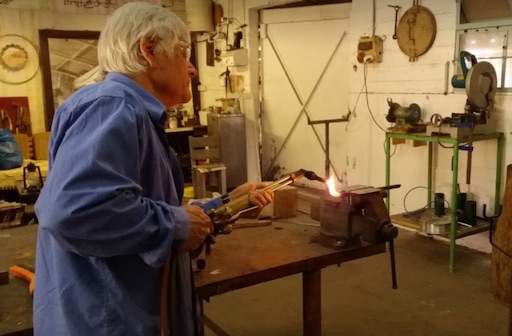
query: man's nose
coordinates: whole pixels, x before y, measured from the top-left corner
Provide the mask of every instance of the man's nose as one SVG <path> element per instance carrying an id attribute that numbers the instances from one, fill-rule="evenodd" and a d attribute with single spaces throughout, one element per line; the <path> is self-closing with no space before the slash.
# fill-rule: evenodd
<path id="1" fill-rule="evenodd" d="M 193 64 L 189 61 L 188 64 L 188 68 L 187 66 L 188 72 L 188 74 L 190 78 L 193 78 L 197 76 L 197 71 Z"/>

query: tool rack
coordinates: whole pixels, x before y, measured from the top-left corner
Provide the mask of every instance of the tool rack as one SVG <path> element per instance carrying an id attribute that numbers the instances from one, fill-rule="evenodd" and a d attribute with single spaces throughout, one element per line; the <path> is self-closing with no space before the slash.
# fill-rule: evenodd
<path id="1" fill-rule="evenodd" d="M 432 203 L 433 158 L 433 146 L 440 143 L 453 145 L 452 172 L 452 179 L 450 204 L 452 209 L 457 209 L 457 197 L 459 154 L 461 145 L 467 142 L 467 137 L 462 137 L 456 138 L 414 133 L 410 134 L 400 133 L 386 133 L 386 139 L 385 143 L 386 151 L 386 186 L 390 186 L 391 157 L 390 153 L 391 147 L 391 139 L 400 139 L 424 142 L 428 143 L 428 163 L 427 182 L 428 196 L 427 200 L 430 208 Z M 485 134 L 474 134 L 472 137 L 472 142 L 491 140 L 497 140 L 496 166 L 495 183 L 495 193 L 494 197 L 495 209 L 499 209 L 500 205 L 501 181 L 502 159 L 502 155 L 504 143 L 504 134 L 499 132 Z M 451 217 L 450 232 L 448 236 L 450 241 L 449 271 L 453 273 L 455 265 L 455 247 L 456 239 L 471 235 L 488 229 L 489 225 L 481 225 L 471 228 L 457 229 L 457 216 L 456 211 L 451 211 Z M 390 194 L 386 199 L 386 205 L 389 212 L 390 200 Z M 391 216 L 392 222 L 394 216 Z"/>

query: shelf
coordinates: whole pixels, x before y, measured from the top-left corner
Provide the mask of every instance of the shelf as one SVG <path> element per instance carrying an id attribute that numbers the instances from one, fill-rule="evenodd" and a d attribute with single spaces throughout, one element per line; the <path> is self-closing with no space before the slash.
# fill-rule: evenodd
<path id="1" fill-rule="evenodd" d="M 488 222 L 478 219 L 477 221 L 477 225 L 473 227 L 468 227 L 458 224 L 457 228 L 457 232 L 454 239 L 457 239 L 473 235 L 474 234 L 486 231 L 488 231 L 490 226 Z M 402 213 L 389 216 L 392 222 L 392 223 L 409 228 L 420 231 L 420 221 L 416 219 L 405 216 L 411 213 Z M 437 235 L 443 237 L 450 238 L 450 232 L 445 233 Z M 426 209 L 426 211 L 433 211 L 433 209 Z"/>
<path id="2" fill-rule="evenodd" d="M 468 137 L 462 137 L 458 139 L 446 136 L 436 135 L 428 135 L 425 133 L 393 133 L 389 132 L 385 134 L 387 138 L 400 139 L 410 139 L 418 141 L 422 141 L 438 143 L 442 143 L 457 144 L 468 141 Z M 496 139 L 502 139 L 505 135 L 501 132 L 492 132 L 494 133 L 482 134 L 474 134 L 472 137 L 472 142 L 489 140 Z"/>
<path id="3" fill-rule="evenodd" d="M 452 153 L 451 168 L 452 174 L 451 191 L 448 197 L 452 207 L 457 208 L 457 189 L 459 176 L 459 152 L 462 150 L 460 145 L 469 140 L 473 142 L 489 140 L 496 140 L 497 144 L 496 151 L 496 171 L 494 183 L 495 188 L 494 197 L 495 209 L 499 209 L 500 203 L 502 157 L 504 145 L 504 134 L 500 132 L 488 133 L 487 134 L 478 132 L 475 130 L 470 139 L 468 135 L 456 132 L 449 132 L 450 136 L 434 135 L 428 135 L 425 133 L 407 134 L 395 133 L 386 133 L 385 149 L 386 155 L 386 185 L 391 185 L 391 140 L 396 139 L 421 141 L 428 142 L 428 169 L 427 174 L 428 204 L 431 204 L 431 195 L 434 188 L 433 179 L 435 172 L 433 156 L 435 146 L 440 143 L 447 143 L 452 144 Z M 433 231 L 443 231 L 443 236 L 449 238 L 450 242 L 449 269 L 453 273 L 455 266 L 455 244 L 456 239 L 472 235 L 489 229 L 489 224 L 483 221 L 477 223 L 476 227 L 464 227 L 457 224 L 457 217 L 454 212 L 449 215 L 449 224 L 442 220 L 449 227 L 439 227 L 439 220 L 436 224 L 429 221 L 432 219 L 438 219 L 430 217 L 427 221 Z M 404 216 L 404 214 L 390 216 L 396 224 L 419 229 L 420 223 Z M 391 191 L 386 199 L 386 205 L 389 211 L 391 202 Z M 457 228 L 455 233 L 448 232 L 451 227 Z M 456 133 L 456 137 L 452 135 Z"/>

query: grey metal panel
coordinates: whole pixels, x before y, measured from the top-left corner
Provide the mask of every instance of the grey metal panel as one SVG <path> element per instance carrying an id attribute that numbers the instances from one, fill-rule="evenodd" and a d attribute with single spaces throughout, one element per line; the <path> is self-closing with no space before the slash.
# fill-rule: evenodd
<path id="1" fill-rule="evenodd" d="M 228 189 L 233 188 L 247 181 L 246 139 L 245 118 L 245 114 L 220 114 L 208 113 L 208 135 L 219 135 L 220 139 L 221 158 L 221 162 L 225 164 L 226 168 L 227 186 Z"/>

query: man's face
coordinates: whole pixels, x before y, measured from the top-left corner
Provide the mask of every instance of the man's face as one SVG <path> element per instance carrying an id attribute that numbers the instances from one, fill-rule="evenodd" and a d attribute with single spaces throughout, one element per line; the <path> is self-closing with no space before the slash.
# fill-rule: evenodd
<path id="1" fill-rule="evenodd" d="M 167 106 L 171 106 L 187 102 L 191 99 L 190 86 L 190 79 L 196 76 L 197 72 L 195 68 L 189 60 L 190 56 L 191 48 L 190 44 L 179 40 L 174 47 L 174 58 L 168 57 L 164 51 L 155 54 L 155 66 L 148 71 L 156 94 L 158 99 L 162 101 Z"/>

